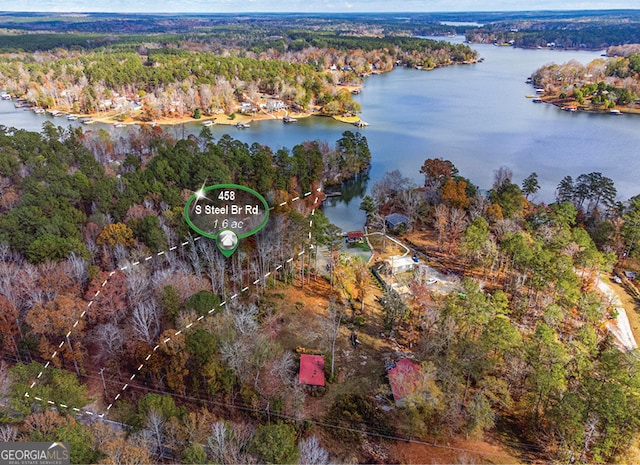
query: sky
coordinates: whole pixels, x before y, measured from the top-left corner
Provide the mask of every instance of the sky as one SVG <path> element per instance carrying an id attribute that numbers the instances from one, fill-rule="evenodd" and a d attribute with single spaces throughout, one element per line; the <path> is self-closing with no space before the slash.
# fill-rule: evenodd
<path id="1" fill-rule="evenodd" d="M 281 12 L 325 12 L 329 13 L 344 12 L 437 12 L 462 11 L 509 11 L 532 10 L 609 9 L 640 9 L 639 0 L 605 0 L 593 1 L 559 0 L 419 0 L 162 0 L 0 0 L 0 11 L 57 12 L 103 12 L 126 13 L 136 12 L 159 13 L 175 12 L 194 13 Z"/>

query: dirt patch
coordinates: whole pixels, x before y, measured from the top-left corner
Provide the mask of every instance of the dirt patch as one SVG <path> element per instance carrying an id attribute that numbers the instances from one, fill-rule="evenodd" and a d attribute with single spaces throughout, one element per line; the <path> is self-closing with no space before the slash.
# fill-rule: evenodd
<path id="1" fill-rule="evenodd" d="M 390 460 L 395 463 L 418 464 L 509 464 L 520 463 L 519 460 L 498 444 L 496 440 L 488 437 L 484 440 L 471 440 L 453 439 L 447 442 L 432 445 L 396 442 L 389 447 Z"/>
<path id="2" fill-rule="evenodd" d="M 339 333 L 336 341 L 334 366 L 335 380 L 329 380 L 331 358 L 330 341 L 327 325 L 329 307 L 332 293 L 329 283 L 323 278 L 311 279 L 311 283 L 306 283 L 302 289 L 299 281 L 292 286 L 275 288 L 269 291 L 265 302 L 278 312 L 281 323 L 275 337 L 284 349 L 294 351 L 298 348 L 304 348 L 325 355 L 325 371 L 327 383 L 323 389 L 309 388 L 304 405 L 304 416 L 316 420 L 323 420 L 326 413 L 338 397 L 345 394 L 359 393 L 368 396 L 386 382 L 385 360 L 399 358 L 400 351 L 394 341 L 380 336 L 383 330 L 382 311 L 377 299 L 382 293 L 373 280 L 365 298 L 365 308 L 363 316 L 354 320 L 352 311 L 347 305 L 342 318 Z M 352 330 L 356 333 L 360 343 L 354 348 L 350 340 Z"/>
<path id="3" fill-rule="evenodd" d="M 439 250 L 437 234 L 434 230 L 427 230 L 409 233 L 402 238 L 403 241 L 421 252 L 429 265 L 439 270 L 448 274 L 450 273 L 462 276 L 467 269 L 466 263 L 461 259 L 461 255 L 452 250 Z"/>
<path id="4" fill-rule="evenodd" d="M 375 262 L 380 263 L 388 259 L 392 256 L 402 255 L 406 253 L 407 251 L 389 238 L 384 238 L 381 234 L 371 233 L 368 237 L 369 241 L 375 252 Z"/>

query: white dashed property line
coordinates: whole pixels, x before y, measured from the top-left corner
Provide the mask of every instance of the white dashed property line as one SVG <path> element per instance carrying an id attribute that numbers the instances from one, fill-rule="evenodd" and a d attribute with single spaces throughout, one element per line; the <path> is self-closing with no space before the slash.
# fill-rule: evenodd
<path id="1" fill-rule="evenodd" d="M 129 379 L 131 381 L 139 374 L 152 356 L 161 346 L 159 343 L 153 349 L 145 358 L 143 363 L 139 365 L 136 371 Z M 200 315 L 195 321 L 191 321 L 181 329 L 175 332 L 174 337 L 191 328 L 194 324 L 203 320 L 205 315 Z M 129 385 L 128 383 L 123 386 L 118 394 L 114 397 L 113 401 L 107 406 L 106 412 L 101 415 L 107 415 L 112 407 Z M 211 308 L 206 315 L 210 315 L 227 304 L 227 300 L 223 301 L 215 307 Z M 234 300 L 241 294 L 249 290 L 251 286 L 246 286 L 241 289 L 241 291 L 232 295 L 228 300 Z M 162 345 L 168 345 L 172 341 L 173 337 L 167 337 L 163 339 Z M 294 257 L 287 260 L 286 263 L 290 263 L 295 259 L 304 254 L 304 249 Z M 268 272 L 263 275 L 263 279 L 269 276 L 274 272 Z M 260 282 L 259 278 L 252 283 L 255 285 Z M 275 270 L 281 269 L 284 265 L 279 265 Z"/>
<path id="2" fill-rule="evenodd" d="M 184 331 L 190 329 L 194 324 L 203 320 L 205 315 L 200 315 L 195 321 L 191 321 L 182 329 L 175 332 L 175 337 Z M 108 413 L 114 404 L 120 397 L 129 384 L 125 384 L 119 393 L 115 397 L 113 402 L 108 405 L 105 415 Z M 241 294 L 249 290 L 250 286 L 246 286 L 241 289 L 240 293 L 234 293 L 228 300 L 234 300 Z M 222 308 L 227 304 L 227 300 L 224 300 L 216 307 L 210 309 L 206 314 L 210 315 L 215 312 L 216 308 Z M 152 355 L 159 349 L 160 345 L 156 345 L 150 353 L 144 358 L 145 362 L 148 362 Z M 133 380 L 134 377 L 141 372 L 144 367 L 145 363 L 140 364 L 135 373 L 131 376 L 130 380 Z M 295 256 L 288 259 L 285 263 L 290 263 L 304 254 L 304 249 Z M 166 345 L 173 339 L 168 337 L 163 340 L 163 344 Z M 262 275 L 265 279 L 272 274 L 272 270 Z M 283 268 L 282 263 L 275 268 L 273 272 L 275 272 Z M 260 282 L 260 277 L 253 282 L 254 287 Z M 297 197 L 291 201 L 299 200 L 299 197 Z M 315 207 L 312 211 L 312 215 L 315 213 Z M 310 227 L 312 227 L 313 220 L 310 223 Z M 305 197 L 311 194 L 310 191 Z"/>
<path id="3" fill-rule="evenodd" d="M 74 329 L 78 326 L 80 321 L 87 313 L 101 292 L 101 289 L 105 287 L 108 283 L 110 278 L 117 272 L 113 270 L 108 274 L 108 278 L 101 283 L 100 288 L 95 293 L 91 300 L 87 304 L 86 308 L 74 322 L 71 330 L 68 331 L 58 345 L 58 349 L 62 348 Z M 46 363 L 43 368 L 37 375 L 36 380 L 38 380 L 42 377 L 44 370 L 48 368 L 52 360 L 55 359 L 58 354 L 58 350 L 55 350 L 52 354 L 50 358 Z M 30 386 L 30 388 L 25 393 L 23 397 L 29 397 L 29 390 L 35 388 L 36 382 L 35 380 Z M 118 269 L 122 271 L 126 270 L 129 266 L 124 266 Z M 152 255 L 145 258 L 144 261 L 148 261 L 155 255 Z M 132 264 L 132 267 L 140 264 L 140 261 L 137 261 Z M 163 251 L 156 254 L 158 256 L 165 254 L 165 252 Z M 181 244 L 184 246 L 190 242 L 186 241 Z M 194 239 L 194 242 L 200 239 L 200 236 Z M 174 246 L 171 250 L 175 250 L 178 246 Z"/>
<path id="4" fill-rule="evenodd" d="M 98 289 L 93 297 L 87 304 L 87 309 L 83 311 L 78 319 L 74 323 L 72 329 L 78 326 L 80 319 L 84 317 L 100 293 L 100 289 Z M 33 381 L 29 389 L 33 389 L 37 381 L 42 377 L 44 370 L 48 368 L 52 360 L 58 355 L 58 351 L 56 350 L 38 374 L 35 381 Z M 117 271 L 113 269 L 101 285 L 101 288 L 105 287 L 110 279 Z M 68 339 L 72 332 L 71 329 L 57 347 L 60 348 L 65 344 L 65 339 Z M 152 353 L 148 354 L 144 361 L 149 360 L 153 353 L 159 349 L 160 345 L 156 345 L 153 349 Z M 120 396 L 127 388 L 130 384 L 125 384 L 114 400 L 117 400 Z M 312 217 L 315 212 L 315 206 L 318 202 L 317 197 L 313 205 L 314 207 L 311 213 Z M 123 272 L 128 269 L 130 265 L 126 265 L 118 269 Z M 184 241 L 179 245 L 183 247 L 189 244 L 189 241 Z M 137 261 L 131 264 L 131 267 L 139 265 L 142 261 Z M 165 251 L 160 251 L 154 256 L 161 256 L 165 254 Z M 194 243 L 199 240 L 204 236 L 199 236 L 193 239 Z M 198 322 L 204 320 L 204 315 L 197 317 Z M 308 197 L 312 193 L 307 191 L 302 198 Z M 275 268 L 274 272 L 281 269 L 284 265 L 280 265 Z M 29 398 L 29 390 L 27 390 L 23 397 Z M 172 246 L 169 251 L 177 250 L 178 246 Z M 144 365 L 145 364 L 141 364 L 136 372 L 140 372 Z M 297 201 L 301 198 L 298 196 L 291 200 L 291 202 Z M 145 257 L 144 262 L 151 260 L 152 256 Z M 112 408 L 113 404 L 111 402 L 107 408 L 107 412 Z M 270 276 L 273 272 L 267 272 L 263 278 Z M 226 306 L 226 301 L 223 301 L 218 307 Z M 290 264 L 295 258 L 291 258 L 285 262 Z M 191 322 L 185 329 L 189 329 L 195 322 Z M 56 405 L 55 401 L 46 401 L 51 405 Z M 94 413 L 89 411 L 84 411 L 85 414 L 94 415 Z M 250 288 L 247 286 L 240 291 L 244 292 Z M 134 379 L 137 373 L 135 373 L 131 376 L 130 381 Z M 230 299 L 235 299 L 239 294 L 234 294 Z M 165 344 L 172 339 L 167 337 L 164 342 Z M 74 407 L 74 411 L 79 413 L 82 411 Z M 37 401 L 43 401 L 39 397 L 34 397 Z M 57 405 L 67 408 L 64 404 L 58 403 Z M 175 335 L 181 334 L 183 330 L 179 330 Z M 210 314 L 216 309 L 214 308 L 207 313 Z M 317 188 L 316 192 L 321 192 L 321 188 Z M 304 253 L 304 250 L 298 254 L 298 257 Z M 252 284 L 256 285 L 259 281 L 259 279 Z M 101 418 L 106 414 L 97 415 Z M 285 202 L 280 205 L 285 205 L 289 202 Z M 275 208 L 270 206 L 269 211 Z M 312 221 L 310 221 L 310 228 L 312 225 Z M 311 237 L 311 233 L 309 233 L 309 240 Z"/>

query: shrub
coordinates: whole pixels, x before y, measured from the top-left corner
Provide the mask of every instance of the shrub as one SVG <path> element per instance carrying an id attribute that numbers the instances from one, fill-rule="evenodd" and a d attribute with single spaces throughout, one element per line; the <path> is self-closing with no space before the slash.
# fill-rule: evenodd
<path id="1" fill-rule="evenodd" d="M 296 462 L 298 457 L 298 448 L 296 442 L 296 431 L 292 426 L 282 423 L 277 424 L 265 425 L 259 428 L 253 440 L 253 448 L 261 460 L 267 463 L 288 464 Z"/>

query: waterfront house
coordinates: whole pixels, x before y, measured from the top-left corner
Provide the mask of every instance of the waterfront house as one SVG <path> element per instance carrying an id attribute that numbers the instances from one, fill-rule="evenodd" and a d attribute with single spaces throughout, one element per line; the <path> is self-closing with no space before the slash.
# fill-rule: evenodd
<path id="1" fill-rule="evenodd" d="M 269 111 L 280 111 L 284 110 L 288 108 L 286 104 L 281 100 L 277 99 L 271 99 L 267 101 L 265 108 Z"/>
<path id="2" fill-rule="evenodd" d="M 393 213 L 385 217 L 385 221 L 387 229 L 391 231 L 396 231 L 402 226 L 408 231 L 410 222 L 408 217 L 402 214 L 398 213 Z"/>
<path id="3" fill-rule="evenodd" d="M 257 111 L 257 110 L 254 105 L 249 102 L 243 102 L 240 104 L 239 111 L 242 113 L 251 113 Z"/>
<path id="4" fill-rule="evenodd" d="M 364 238 L 364 233 L 361 231 L 349 231 L 351 232 L 347 232 L 347 237 L 346 242 L 349 244 L 354 244 L 363 242 Z"/>

